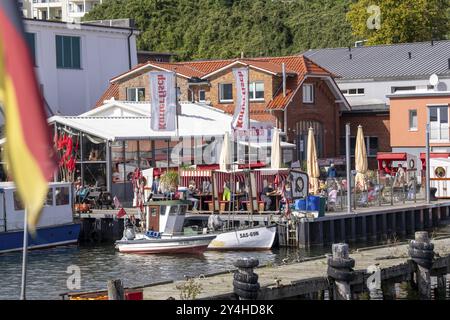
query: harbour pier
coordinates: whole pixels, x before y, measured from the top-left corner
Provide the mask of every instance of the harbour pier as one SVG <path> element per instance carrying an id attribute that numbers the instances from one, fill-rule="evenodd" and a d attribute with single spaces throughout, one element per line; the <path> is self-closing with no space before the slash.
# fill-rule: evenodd
<path id="1" fill-rule="evenodd" d="M 347 244 L 339 243 L 332 245 L 332 254 L 276 265 L 267 265 L 256 267 L 257 263 L 241 261 L 235 264 L 238 268 L 231 270 L 225 270 L 212 274 L 207 274 L 184 280 L 159 282 L 139 287 L 123 289 L 128 295 L 137 294 L 144 300 L 188 299 L 211 300 L 235 300 L 242 298 L 237 293 L 236 286 L 244 287 L 232 279 L 248 280 L 251 288 L 258 292 L 253 298 L 259 300 L 304 299 L 335 300 L 374 299 L 448 299 L 450 264 L 450 238 L 440 237 L 429 240 L 427 232 L 416 232 L 414 241 L 404 244 L 387 245 L 369 248 L 363 248 L 350 252 Z M 64 293 L 62 298 L 79 299 L 103 297 L 108 295 L 107 291 L 85 293 Z M 186 291 L 198 293 L 194 296 L 182 296 Z M 250 276 L 236 275 L 238 274 L 246 273 Z M 188 287 L 196 290 L 184 290 Z M 252 295 L 247 294 L 247 299 Z"/>
<path id="2" fill-rule="evenodd" d="M 297 218 L 292 216 L 290 220 L 275 212 L 249 215 L 243 212 L 219 214 L 221 219 L 237 227 L 251 224 L 258 225 L 267 225 L 271 223 L 277 223 L 278 246 L 283 247 L 294 247 L 308 248 L 316 246 L 326 246 L 336 242 L 345 242 L 349 243 L 385 241 L 392 238 L 396 239 L 412 235 L 417 231 L 427 230 L 431 231 L 450 220 L 450 200 L 441 200 L 428 204 L 424 201 L 418 201 L 414 203 L 388 205 L 380 207 L 359 208 L 351 213 L 343 212 L 327 212 L 324 216 L 315 218 L 311 217 Z M 115 210 L 94 210 L 90 213 L 79 213 L 75 214 L 76 219 L 81 222 L 82 226 L 80 236 L 80 242 L 112 242 L 121 238 L 124 230 L 123 218 L 117 218 L 117 209 Z M 186 223 L 206 226 L 210 213 L 188 213 L 186 217 Z M 134 208 L 126 208 L 127 214 L 139 217 L 138 210 Z"/>

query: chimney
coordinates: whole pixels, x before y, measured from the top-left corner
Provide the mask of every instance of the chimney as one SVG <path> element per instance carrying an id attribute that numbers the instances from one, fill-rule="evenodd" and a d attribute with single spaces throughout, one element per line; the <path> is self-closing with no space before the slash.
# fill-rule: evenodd
<path id="1" fill-rule="evenodd" d="M 409 59 L 412 59 L 412 53 L 410 52 L 408 52 L 408 55 Z"/>
<path id="2" fill-rule="evenodd" d="M 350 60 L 352 60 L 352 54 L 349 55 Z"/>
<path id="3" fill-rule="evenodd" d="M 283 85 L 283 97 L 286 97 L 286 74 L 285 63 L 282 63 L 282 69 Z"/>
<path id="4" fill-rule="evenodd" d="M 431 42 L 431 46 L 434 46 L 434 39 L 432 39 Z"/>
<path id="5" fill-rule="evenodd" d="M 241 55 L 241 59 L 244 59 L 244 52 L 242 50 Z"/>
<path id="6" fill-rule="evenodd" d="M 450 58 L 448 58 L 448 68 L 450 71 Z"/>

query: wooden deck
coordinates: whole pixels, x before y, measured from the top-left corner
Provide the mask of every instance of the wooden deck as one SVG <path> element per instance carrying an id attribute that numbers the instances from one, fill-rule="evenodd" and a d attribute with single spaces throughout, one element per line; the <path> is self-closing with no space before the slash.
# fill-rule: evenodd
<path id="1" fill-rule="evenodd" d="M 306 261 L 277 266 L 263 266 L 254 270 L 259 276 L 261 288 L 259 299 L 277 299 L 293 297 L 311 292 L 325 289 L 327 285 L 327 265 L 326 256 L 310 259 Z M 408 257 L 406 244 L 391 246 L 357 250 L 349 255 L 356 260 L 355 270 L 366 270 L 370 265 L 378 264 L 382 271 L 383 278 L 392 278 L 405 276 L 409 269 Z M 196 299 L 229 299 L 232 295 L 233 290 L 232 283 L 232 269 L 219 274 L 206 276 L 199 274 L 194 282 L 201 285 L 201 292 Z M 143 291 L 144 300 L 164 300 L 170 298 L 180 299 L 180 289 L 176 287 L 183 285 L 185 280 L 146 286 Z M 442 258 L 434 264 L 442 264 L 436 267 L 449 267 L 450 255 L 450 238 L 431 241 L 435 244 L 435 252 Z M 354 281 L 361 281 L 364 279 L 357 279 Z"/>

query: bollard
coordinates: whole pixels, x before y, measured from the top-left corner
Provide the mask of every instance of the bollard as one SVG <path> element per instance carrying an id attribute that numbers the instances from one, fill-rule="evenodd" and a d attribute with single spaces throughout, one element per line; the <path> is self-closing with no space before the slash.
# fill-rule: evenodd
<path id="1" fill-rule="evenodd" d="M 328 257 L 328 266 L 327 273 L 330 278 L 334 280 L 335 285 L 333 297 L 337 300 L 351 300 L 352 296 L 351 293 L 350 282 L 354 279 L 355 275 L 353 268 L 355 265 L 355 260 L 349 257 L 349 249 L 348 244 L 341 243 L 337 244 L 332 244 L 332 251 L 333 255 Z"/>
<path id="2" fill-rule="evenodd" d="M 420 299 L 427 300 L 431 300 L 431 278 L 430 274 L 433 263 L 434 253 L 434 246 L 429 239 L 428 232 L 415 232 L 415 240 L 410 241 L 409 250 L 409 254 L 411 258 L 417 266 L 416 273 L 416 280 L 419 292 Z"/>
<path id="3" fill-rule="evenodd" d="M 259 265 L 259 260 L 254 258 L 243 258 L 236 261 L 234 265 L 240 270 L 233 275 L 233 284 L 234 292 L 239 298 L 239 300 L 256 300 L 260 286 L 258 282 L 258 275 L 253 272 L 253 269 Z"/>
<path id="4" fill-rule="evenodd" d="M 378 263 L 377 265 L 372 265 L 367 268 L 367 274 L 369 274 L 370 275 L 366 281 L 366 285 L 369 291 L 369 294 L 370 300 L 383 300 L 383 294 L 381 282 L 381 270 Z"/>
<path id="5" fill-rule="evenodd" d="M 124 290 L 123 285 L 121 280 L 108 280 L 107 284 L 108 292 L 108 300 L 125 300 L 124 295 Z"/>

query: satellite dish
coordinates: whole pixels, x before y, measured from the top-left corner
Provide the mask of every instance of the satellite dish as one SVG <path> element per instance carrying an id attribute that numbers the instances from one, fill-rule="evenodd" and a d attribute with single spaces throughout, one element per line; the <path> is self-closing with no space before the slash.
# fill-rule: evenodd
<path id="1" fill-rule="evenodd" d="M 431 74 L 429 81 L 431 85 L 436 86 L 439 84 L 439 76 L 438 78 L 437 74 L 433 74 L 432 76 Z"/>

